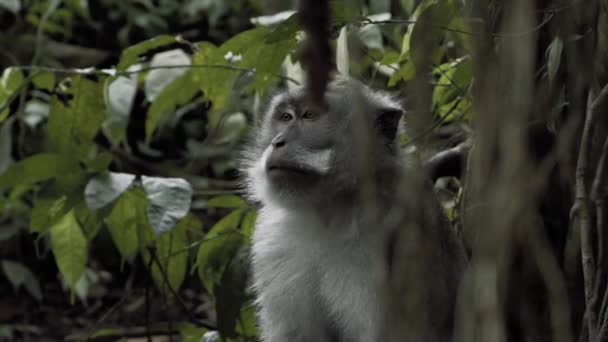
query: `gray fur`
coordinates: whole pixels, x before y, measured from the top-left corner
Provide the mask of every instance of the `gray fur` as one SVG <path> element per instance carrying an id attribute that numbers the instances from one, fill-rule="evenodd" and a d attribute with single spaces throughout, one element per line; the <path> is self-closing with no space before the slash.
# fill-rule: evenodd
<path id="1" fill-rule="evenodd" d="M 306 341 L 349 342 L 378 341 L 386 335 L 387 314 L 394 311 L 389 302 L 391 270 L 387 266 L 387 244 L 414 215 L 413 222 L 431 221 L 431 230 L 451 241 L 441 245 L 449 250 L 431 254 L 429 258 L 450 258 L 454 260 L 438 260 L 440 266 L 434 269 L 449 275 L 436 274 L 438 286 L 428 286 L 432 299 L 440 298 L 439 305 L 445 305 L 433 320 L 430 330 L 413 334 L 403 333 L 403 337 L 422 336 L 422 341 L 436 341 L 451 334 L 452 307 L 464 262 L 463 254 L 451 231 L 439 223 L 441 214 L 435 202 L 425 209 L 432 217 L 417 213 L 406 198 L 419 196 L 421 187 L 410 165 L 403 162 L 396 147 L 383 137 L 391 132 L 390 121 L 397 117 L 389 117 L 388 130 L 378 128 L 378 118 L 385 112 L 402 113 L 401 105 L 385 94 L 373 91 L 359 82 L 348 79 L 339 79 L 330 83 L 326 96 L 328 110 L 308 133 L 316 137 L 298 135 L 298 127 L 291 131 L 276 123 L 277 110 L 291 110 L 298 115 L 305 109 L 303 89 L 299 88 L 275 96 L 252 132 L 256 135 L 246 151 L 243 166 L 249 198 L 261 204 L 252 245 L 253 284 L 263 342 L 302 342 Z M 266 162 L 286 159 L 290 164 L 313 172 L 312 181 L 300 182 L 292 176 L 272 178 Z M 284 146 L 274 148 L 271 142 L 280 134 L 295 136 Z M 413 261 L 420 267 L 426 267 L 429 260 Z M 299 127 L 308 127 L 306 121 L 298 121 Z M 416 192 L 400 191 L 409 188 Z M 330 136 L 328 144 L 322 143 Z"/>

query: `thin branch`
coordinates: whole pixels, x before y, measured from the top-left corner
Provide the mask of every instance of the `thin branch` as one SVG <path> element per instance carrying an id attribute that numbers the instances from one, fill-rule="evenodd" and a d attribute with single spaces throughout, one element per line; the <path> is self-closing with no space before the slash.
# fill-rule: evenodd
<path id="1" fill-rule="evenodd" d="M 492 37 L 503 38 L 515 38 L 524 36 L 532 34 L 538 31 L 552 20 L 555 15 L 556 11 L 548 11 L 549 15 L 541 22 L 537 25 L 527 30 L 519 32 L 494 33 L 490 33 Z M 409 25 L 418 23 L 416 20 L 410 20 L 390 19 L 388 20 L 381 20 L 377 21 L 371 20 L 364 20 L 362 25 L 379 24 L 405 24 Z M 447 31 L 468 35 L 482 35 L 482 32 L 474 32 L 448 27 L 439 25 L 435 25 L 435 26 Z"/>
<path id="2" fill-rule="evenodd" d="M 589 194 L 587 190 L 587 176 L 589 165 L 589 157 L 591 146 L 593 130 L 597 116 L 598 108 L 608 96 L 608 85 L 606 85 L 595 99 L 596 100 L 592 100 L 593 93 L 589 92 L 588 105 L 580 145 L 576 167 L 575 178 L 575 189 L 576 197 L 573 209 L 578 215 L 581 241 L 581 258 L 583 270 L 587 320 L 590 338 L 595 335 L 597 326 L 597 316 L 594 309 L 594 305 L 596 298 L 593 291 L 595 283 L 596 266 L 596 262 L 593 250 L 593 228 L 591 222 L 591 212 Z"/>
<path id="3" fill-rule="evenodd" d="M 209 329 L 215 330 L 216 328 L 205 323 L 197 319 L 181 297 L 177 292 L 171 285 L 167 274 L 160 261 L 157 256 L 156 251 L 154 247 L 148 247 L 148 252 L 150 253 L 151 259 L 157 266 L 163 278 L 164 285 L 168 288 L 171 294 L 175 297 L 177 301 L 183 309 L 187 314 L 191 322 Z M 151 268 L 149 270 L 151 273 Z"/>
<path id="4" fill-rule="evenodd" d="M 138 68 L 134 70 L 119 71 L 112 68 L 108 69 L 86 68 L 59 68 L 31 65 L 12 66 L 13 68 L 17 68 L 23 70 L 35 70 L 46 71 L 61 74 L 96 75 L 117 76 L 128 76 L 130 75 L 157 69 L 186 69 L 209 68 L 221 69 L 246 72 L 252 73 L 256 73 L 255 68 L 238 67 L 233 65 L 215 64 L 186 64 L 182 65 L 149 66 Z M 271 75 L 273 76 L 298 85 L 301 83 L 296 80 L 287 76 L 276 74 Z"/>

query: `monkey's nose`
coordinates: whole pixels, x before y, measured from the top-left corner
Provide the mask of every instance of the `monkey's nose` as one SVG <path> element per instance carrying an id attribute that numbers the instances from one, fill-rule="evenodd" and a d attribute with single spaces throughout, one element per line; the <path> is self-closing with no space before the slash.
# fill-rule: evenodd
<path id="1" fill-rule="evenodd" d="M 273 139 L 271 143 L 274 148 L 279 148 L 284 146 L 286 142 L 285 141 L 284 137 L 282 135 L 278 135 Z"/>

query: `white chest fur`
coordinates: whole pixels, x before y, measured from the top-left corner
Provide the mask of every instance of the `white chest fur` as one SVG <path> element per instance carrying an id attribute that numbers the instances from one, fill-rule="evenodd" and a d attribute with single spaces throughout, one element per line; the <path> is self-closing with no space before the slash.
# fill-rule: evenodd
<path id="1" fill-rule="evenodd" d="M 380 301 L 375 278 L 373 263 L 380 254 L 372 244 L 373 239 L 363 238 L 364 232 L 356 220 L 351 220 L 339 227 L 322 222 L 315 214 L 308 214 L 290 218 L 283 209 L 266 207 L 261 210 L 254 235 L 252 251 L 254 287 L 256 294 L 264 341 L 328 341 L 328 331 L 340 331 L 342 341 L 374 341 L 380 324 Z"/>

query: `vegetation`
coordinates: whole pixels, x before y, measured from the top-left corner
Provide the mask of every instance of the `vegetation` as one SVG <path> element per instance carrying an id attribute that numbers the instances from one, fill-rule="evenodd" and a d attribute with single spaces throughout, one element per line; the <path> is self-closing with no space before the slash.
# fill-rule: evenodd
<path id="1" fill-rule="evenodd" d="M 604 201 L 608 193 L 608 1 L 516 0 L 409 0 L 329 1 L 328 36 L 307 47 L 303 27 L 311 37 L 310 27 L 294 13 L 296 2 L 264 0 L 136 0 L 0 0 L 0 153 L 0 340 L 124 340 L 162 336 L 185 341 L 253 341 L 257 334 L 247 279 L 247 250 L 256 212 L 241 196 L 237 153 L 265 99 L 276 89 L 302 84 L 305 73 L 327 74 L 322 67 L 303 58 L 300 50 L 322 51 L 329 43 L 332 66 L 377 88 L 387 88 L 406 99 L 408 131 L 399 138 L 403 148 L 428 164 L 447 214 L 464 239 L 471 257 L 471 267 L 462 291 L 459 332 L 464 341 L 608 341 L 608 209 Z M 316 10 L 303 1 L 300 10 Z"/>

